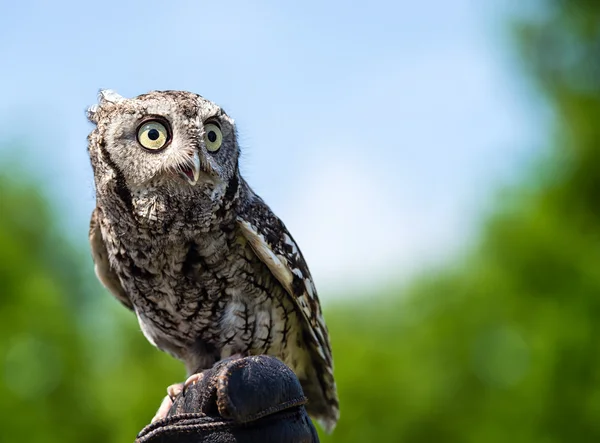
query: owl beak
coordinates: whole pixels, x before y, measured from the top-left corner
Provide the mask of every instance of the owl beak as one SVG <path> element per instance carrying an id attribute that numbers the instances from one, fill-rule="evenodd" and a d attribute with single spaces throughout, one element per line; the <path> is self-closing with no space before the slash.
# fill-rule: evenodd
<path id="1" fill-rule="evenodd" d="M 184 166 L 180 168 L 179 173 L 190 185 L 194 186 L 198 181 L 200 173 L 201 165 L 199 156 L 198 152 L 195 151 L 191 157 L 192 163 Z"/>

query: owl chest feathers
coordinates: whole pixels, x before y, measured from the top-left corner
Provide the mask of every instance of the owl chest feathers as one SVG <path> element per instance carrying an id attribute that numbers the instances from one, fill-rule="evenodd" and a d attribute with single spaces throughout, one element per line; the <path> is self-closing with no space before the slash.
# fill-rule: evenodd
<path id="1" fill-rule="evenodd" d="M 173 230 L 160 233 L 155 229 L 127 223 L 116 225 L 107 218 L 101 227 L 111 263 L 132 303 L 145 336 L 154 345 L 185 361 L 189 371 L 211 366 L 214 361 L 237 353 L 256 354 L 276 354 L 293 366 L 304 351 L 296 349 L 300 338 L 300 326 L 293 304 L 265 266 L 256 256 L 234 222 L 195 232 L 179 232 Z M 120 230 L 127 226 L 126 232 L 116 232 L 117 225 Z"/>

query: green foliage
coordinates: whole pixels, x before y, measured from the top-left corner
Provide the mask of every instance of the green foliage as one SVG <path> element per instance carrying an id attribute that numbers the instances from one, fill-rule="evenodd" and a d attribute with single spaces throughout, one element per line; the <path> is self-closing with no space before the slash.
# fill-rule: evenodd
<path id="1" fill-rule="evenodd" d="M 67 243 L 57 230 L 48 207 L 33 185 L 28 187 L 0 175 L 0 337 L 0 358 L 2 370 L 0 377 L 0 427 L 3 441 L 55 442 L 82 442 L 132 441 L 136 431 L 148 422 L 164 393 L 167 385 L 182 378 L 184 374 L 179 365 L 149 346 L 139 332 L 133 316 L 123 311 L 96 283 L 89 254 L 82 254 Z"/>
<path id="2" fill-rule="evenodd" d="M 600 3 L 585 1 L 547 1 L 548 12 L 516 26 L 525 64 L 556 111 L 556 145 L 547 163 L 541 163 L 546 172 L 533 189 L 525 185 L 510 192 L 507 205 L 500 206 L 483 227 L 480 244 L 461 269 L 439 275 L 427 275 L 400 297 L 393 293 L 370 309 L 360 306 L 328 312 L 340 388 L 342 419 L 335 435 L 322 441 L 567 442 L 600 442 L 600 356 L 598 349 L 600 334 L 600 90 Z"/>
<path id="3" fill-rule="evenodd" d="M 485 442 L 600 442 L 600 267 L 600 125 L 600 3 L 587 0 L 566 1 L 546 0 L 546 12 L 514 26 L 525 64 L 556 112 L 555 147 L 542 169 L 547 172 L 534 185 L 511 190 L 507 204 L 499 207 L 482 228 L 480 244 L 459 268 L 423 276 L 404 292 L 392 291 L 364 300 L 343 301 L 326 307 L 326 315 L 332 336 L 342 416 L 336 432 L 322 441 Z M 0 365 L 0 433 L 3 441 L 58 442 L 131 442 L 136 432 L 149 421 L 164 394 L 166 385 L 184 378 L 182 365 L 146 344 L 133 315 L 108 296 L 95 280 L 87 247 L 70 245 L 60 234 L 48 205 L 35 186 L 26 186 L 0 174 Z"/>

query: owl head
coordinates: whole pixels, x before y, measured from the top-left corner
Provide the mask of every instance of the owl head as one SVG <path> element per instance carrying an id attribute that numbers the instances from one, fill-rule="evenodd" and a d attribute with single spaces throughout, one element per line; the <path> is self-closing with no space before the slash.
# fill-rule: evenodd
<path id="1" fill-rule="evenodd" d="M 98 180 L 118 179 L 124 181 L 127 188 L 133 192 L 145 189 L 169 188 L 171 194 L 175 190 L 189 193 L 204 187 L 224 187 L 236 175 L 239 153 L 233 120 L 217 105 L 196 94 L 180 91 L 155 91 L 129 99 L 125 98 L 110 90 L 102 90 L 99 94 L 99 103 L 89 108 L 87 112 L 88 119 L 97 126 L 89 136 L 89 152 L 98 185 Z"/>

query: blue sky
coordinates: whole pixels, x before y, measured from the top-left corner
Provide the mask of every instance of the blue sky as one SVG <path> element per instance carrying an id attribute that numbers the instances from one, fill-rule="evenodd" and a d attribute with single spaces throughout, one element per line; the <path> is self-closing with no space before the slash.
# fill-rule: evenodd
<path id="1" fill-rule="evenodd" d="M 491 198 L 498 186 L 515 179 L 541 142 L 542 117 L 536 117 L 534 97 L 526 94 L 504 33 L 505 8 L 471 0 L 341 2 L 208 1 L 106 1 L 100 2 L 22 1 L 3 4 L 3 25 L 0 29 L 0 141 L 24 137 L 31 148 L 17 153 L 5 142 L 0 160 L 18 156 L 40 176 L 56 199 L 71 237 L 85 241 L 89 216 L 94 204 L 93 180 L 86 152 L 86 135 L 92 128 L 83 115 L 86 107 L 95 102 L 98 88 L 111 88 L 129 97 L 155 89 L 181 89 L 194 91 L 220 104 L 237 122 L 243 154 L 241 170 L 249 182 L 287 224 L 307 258 L 323 297 L 347 289 L 368 294 L 374 282 L 401 281 L 424 266 L 445 260 L 461 251 L 473 237 L 479 216 L 494 202 Z"/>

